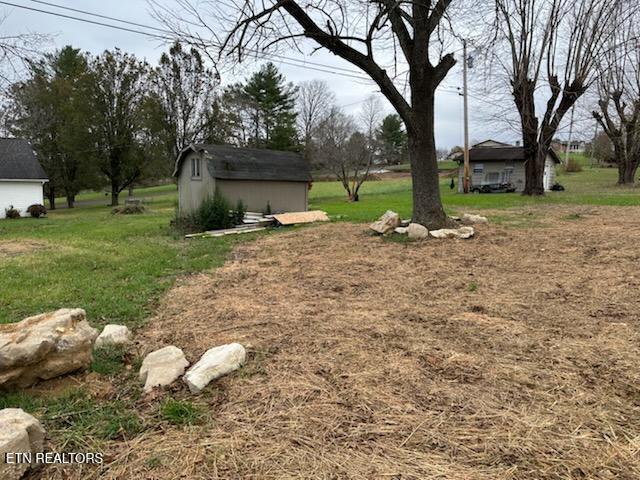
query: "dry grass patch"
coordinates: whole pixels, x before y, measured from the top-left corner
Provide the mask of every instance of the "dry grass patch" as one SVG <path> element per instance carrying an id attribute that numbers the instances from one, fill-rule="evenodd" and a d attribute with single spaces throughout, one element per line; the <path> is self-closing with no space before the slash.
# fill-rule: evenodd
<path id="1" fill-rule="evenodd" d="M 166 295 L 158 315 L 145 330 L 142 342 L 147 350 L 170 344 L 181 347 L 193 362 L 209 347 L 234 341 L 252 345 L 246 368 L 217 382 L 202 393 L 211 418 L 201 425 L 165 426 L 127 442 L 111 442 L 108 464 L 93 473 L 96 478 L 210 479 L 223 478 L 570 479 L 640 479 L 640 304 L 637 299 L 640 222 L 640 209 L 599 207 L 581 215 L 580 221 L 565 219 L 577 209 L 539 208 L 547 228 L 512 228 L 496 225 L 478 226 L 476 238 L 468 241 L 442 240 L 397 244 L 366 235 L 364 225 L 331 224 L 265 237 L 236 249 L 233 260 L 210 275 L 198 274 L 184 279 Z M 48 470 L 49 478 L 63 478 L 59 470 Z M 79 479 L 79 473 L 71 468 L 65 473 Z"/>
<path id="2" fill-rule="evenodd" d="M 44 250 L 49 249 L 50 245 L 46 242 L 42 241 L 26 240 L 16 240 L 14 241 L 0 241 L 0 257 L 10 257 L 22 255 Z"/>

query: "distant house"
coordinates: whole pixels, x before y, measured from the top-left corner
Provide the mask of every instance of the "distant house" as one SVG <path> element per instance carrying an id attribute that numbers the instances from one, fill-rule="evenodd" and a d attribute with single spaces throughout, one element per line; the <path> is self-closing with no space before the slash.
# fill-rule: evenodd
<path id="1" fill-rule="evenodd" d="M 182 150 L 177 159 L 174 174 L 178 179 L 179 197 L 179 209 L 181 213 L 188 213 L 197 208 L 205 198 L 214 194 L 216 190 L 234 205 L 239 199 L 246 205 L 249 211 L 264 212 L 268 206 L 273 213 L 280 212 L 307 211 L 308 207 L 308 191 L 312 180 L 308 163 L 298 153 L 262 149 L 244 148 L 222 145 L 195 144 L 189 146 Z"/>
<path id="2" fill-rule="evenodd" d="M 27 140 L 14 138 L 0 138 L 0 218 L 5 218 L 5 210 L 11 207 L 18 209 L 23 217 L 28 207 L 33 204 L 43 204 L 43 186 L 49 179 L 39 163 L 31 145 Z"/>
<path id="3" fill-rule="evenodd" d="M 570 153 L 584 153 L 586 149 L 586 142 L 582 140 L 574 140 L 570 142 L 566 141 L 554 140 L 552 143 L 552 147 L 558 152 L 566 152 L 568 147 Z"/>
<path id="4" fill-rule="evenodd" d="M 523 191 L 525 186 L 525 170 L 524 149 L 520 146 L 514 146 L 493 140 L 487 140 L 472 146 L 469 152 L 471 187 L 499 183 L 512 183 L 518 192 Z M 544 178 L 544 190 L 549 190 L 555 182 L 555 166 L 560 163 L 560 159 L 552 148 L 545 161 Z M 460 165 L 458 175 L 458 191 L 463 192 L 463 155 L 459 153 L 456 159 Z"/>

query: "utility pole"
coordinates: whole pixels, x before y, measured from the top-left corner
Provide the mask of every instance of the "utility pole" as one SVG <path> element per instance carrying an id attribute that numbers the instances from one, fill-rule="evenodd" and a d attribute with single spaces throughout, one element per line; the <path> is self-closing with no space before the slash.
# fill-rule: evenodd
<path id="1" fill-rule="evenodd" d="M 463 179 L 463 189 L 464 193 L 469 193 L 470 187 L 469 154 L 469 144 L 468 121 L 468 93 L 467 70 L 468 67 L 467 48 L 466 40 L 463 40 L 463 94 L 464 116 L 464 156 Z"/>
<path id="2" fill-rule="evenodd" d="M 593 138 L 591 144 L 591 148 L 590 165 L 593 169 L 595 162 L 595 145 L 598 134 L 598 129 L 599 125 L 597 121 L 595 123 L 595 128 Z"/>
<path id="3" fill-rule="evenodd" d="M 567 145 L 565 151 L 565 166 L 568 165 L 569 159 L 569 153 L 571 145 L 574 119 L 574 116 L 575 104 L 572 108 L 570 118 L 569 134 L 568 139 Z"/>

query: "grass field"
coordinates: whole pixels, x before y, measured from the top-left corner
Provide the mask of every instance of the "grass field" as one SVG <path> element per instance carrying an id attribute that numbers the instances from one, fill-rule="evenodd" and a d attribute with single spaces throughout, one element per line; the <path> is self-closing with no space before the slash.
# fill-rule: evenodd
<path id="1" fill-rule="evenodd" d="M 174 214 L 177 193 L 174 184 L 136 190 L 135 195 L 145 199 L 148 212 L 142 215 L 127 216 L 111 215 L 108 200 L 101 191 L 84 193 L 77 198 L 82 203 L 95 203 L 103 199 L 105 204 L 52 211 L 46 219 L 26 219 L 0 222 L 0 323 L 17 321 L 26 316 L 65 306 L 78 306 L 86 309 L 93 323 L 99 325 L 110 322 L 138 325 L 152 312 L 159 295 L 169 287 L 176 275 L 205 270 L 222 264 L 233 243 L 248 238 L 184 240 L 169 230 L 169 222 Z M 545 204 L 640 205 L 640 190 L 616 187 L 616 169 L 586 167 L 581 173 L 559 174 L 558 180 L 568 189 L 564 192 L 549 192 L 544 198 L 529 198 L 516 194 L 462 195 L 450 190 L 448 180 L 442 180 L 442 198 L 448 212 L 454 214 L 464 210 L 494 209 Z M 366 182 L 361 191 L 360 202 L 348 203 L 338 182 L 316 182 L 310 193 L 310 208 L 326 210 L 336 221 L 369 222 L 388 209 L 398 211 L 405 219 L 411 216 L 411 181 L 407 178 Z M 21 242 L 29 251 L 28 255 L 2 254 L 2 244 Z"/>

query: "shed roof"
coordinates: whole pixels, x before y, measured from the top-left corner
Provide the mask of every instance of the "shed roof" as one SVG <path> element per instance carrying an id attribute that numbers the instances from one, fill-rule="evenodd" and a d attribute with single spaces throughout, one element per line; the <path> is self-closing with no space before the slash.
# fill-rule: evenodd
<path id="1" fill-rule="evenodd" d="M 306 182 L 312 181 L 309 165 L 300 154 L 292 152 L 250 148 L 242 148 L 226 145 L 195 144 L 187 147 L 180 153 L 176 162 L 174 177 L 179 175 L 181 163 L 189 152 L 202 152 L 208 161 L 208 171 L 213 178 L 239 180 L 295 181 Z"/>
<path id="2" fill-rule="evenodd" d="M 15 138 L 0 138 L 0 180 L 47 180 L 47 176 L 39 163 L 31 145 L 27 140 Z"/>
<path id="3" fill-rule="evenodd" d="M 522 147 L 511 146 L 505 147 L 499 146 L 501 147 L 474 147 L 469 150 L 469 160 L 472 162 L 486 162 L 509 161 L 525 161 L 524 148 Z M 549 155 L 551 156 L 555 163 L 560 163 L 560 160 L 556 153 L 553 149 L 549 149 Z M 463 158 L 463 154 L 461 154 L 455 158 L 457 161 L 462 162 Z"/>

